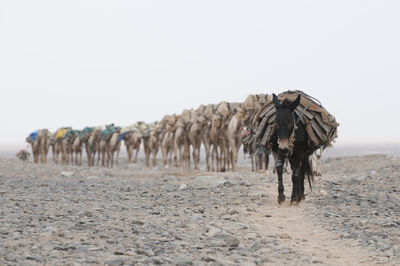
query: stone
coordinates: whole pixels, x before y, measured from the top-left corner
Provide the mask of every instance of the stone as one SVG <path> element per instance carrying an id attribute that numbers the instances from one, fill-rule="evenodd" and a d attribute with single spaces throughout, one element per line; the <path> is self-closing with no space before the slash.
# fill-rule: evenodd
<path id="1" fill-rule="evenodd" d="M 74 172 L 70 171 L 63 171 L 62 173 L 61 171 L 61 176 L 64 177 L 72 177 L 74 174 Z"/>
<path id="2" fill-rule="evenodd" d="M 147 255 L 145 256 L 151 257 L 155 255 L 156 254 L 152 251 L 154 250 L 148 249 L 137 249 L 136 252 L 137 254 L 142 255 Z"/>
<path id="3" fill-rule="evenodd" d="M 280 233 L 276 235 L 281 239 L 286 239 L 290 240 L 293 238 L 287 233 Z"/>
<path id="4" fill-rule="evenodd" d="M 120 259 L 115 259 L 117 260 L 109 260 L 105 262 L 105 265 L 114 266 L 120 266 L 124 265 L 124 260 Z"/>
<path id="5" fill-rule="evenodd" d="M 240 242 L 239 239 L 229 234 L 224 233 L 220 232 L 222 233 L 217 233 L 212 236 L 213 237 L 208 238 L 209 246 L 214 247 L 238 247 Z"/>
<path id="6" fill-rule="evenodd" d="M 188 187 L 188 185 L 186 184 L 181 184 L 178 189 L 178 190 L 182 191 L 180 190 L 186 190 Z"/>
<path id="7" fill-rule="evenodd" d="M 174 262 L 174 264 L 178 266 L 182 266 L 193 265 L 193 259 L 191 257 L 187 256 L 180 256 L 182 257 L 178 257 Z"/>
<path id="8" fill-rule="evenodd" d="M 319 194 L 322 196 L 327 196 L 328 195 L 327 191 L 326 191 L 322 189 L 322 191 L 321 189 Z"/>

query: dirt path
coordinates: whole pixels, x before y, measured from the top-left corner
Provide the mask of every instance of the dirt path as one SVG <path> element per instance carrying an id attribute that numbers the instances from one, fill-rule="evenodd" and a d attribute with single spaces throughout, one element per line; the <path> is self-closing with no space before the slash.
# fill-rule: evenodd
<path id="1" fill-rule="evenodd" d="M 314 224 L 307 216 L 305 212 L 306 208 L 310 206 L 310 201 L 303 202 L 298 206 L 290 206 L 290 198 L 281 206 L 277 204 L 275 197 L 269 197 L 270 202 L 264 206 L 258 207 L 248 218 L 259 231 L 262 236 L 267 236 L 273 234 L 278 235 L 283 242 L 289 247 L 299 253 L 313 258 L 312 263 L 319 263 L 331 265 L 370 265 L 373 263 L 368 258 L 369 256 L 366 251 L 359 248 L 357 241 L 344 239 L 339 235 L 328 231 L 320 226 Z M 269 196 L 277 194 L 275 185 L 271 185 L 263 188 Z"/>

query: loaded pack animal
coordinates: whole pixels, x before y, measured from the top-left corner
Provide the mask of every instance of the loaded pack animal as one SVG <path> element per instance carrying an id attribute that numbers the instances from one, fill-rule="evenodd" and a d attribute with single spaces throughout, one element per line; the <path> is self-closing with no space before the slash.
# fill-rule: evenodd
<path id="1" fill-rule="evenodd" d="M 164 167 L 168 167 L 172 167 L 172 155 L 174 151 L 174 136 L 176 127 L 175 126 L 177 118 L 176 115 L 165 115 L 161 122 L 163 125 L 163 131 L 161 141 L 161 148 L 163 164 Z M 175 166 L 177 163 L 177 159 L 175 154 Z M 168 166 L 167 165 L 168 162 Z"/>
<path id="2" fill-rule="evenodd" d="M 153 158 L 152 165 L 154 168 L 157 164 L 157 159 L 156 157 L 159 149 L 160 143 L 160 137 L 162 129 L 162 127 L 159 122 L 154 124 L 155 125 L 149 125 L 148 129 L 144 130 L 142 136 L 144 147 L 145 157 L 146 167 L 149 167 L 149 162 L 151 154 L 153 154 Z"/>
<path id="3" fill-rule="evenodd" d="M 50 132 L 46 129 L 41 129 L 43 130 L 38 130 L 30 134 L 26 139 L 27 142 L 31 144 L 33 156 L 34 156 L 34 163 L 46 163 L 49 146 Z"/>
<path id="4" fill-rule="evenodd" d="M 292 171 L 292 181 L 293 185 L 291 197 L 291 205 L 298 205 L 300 201 L 305 200 L 304 185 L 305 176 L 307 176 L 311 188 L 311 180 L 313 180 L 313 175 L 309 158 L 310 153 L 306 153 L 309 149 L 309 137 L 305 127 L 294 111 L 300 102 L 301 96 L 299 95 L 295 100 L 291 102 L 285 99 L 281 103 L 275 93 L 273 96 L 273 102 L 277 110 L 275 119 L 276 129 L 274 134 L 272 137 L 272 150 L 278 155 L 276 168 L 278 176 L 278 203 L 282 204 L 286 199 L 284 192 L 283 178 L 282 178 L 285 159 L 288 158 Z"/>
<path id="5" fill-rule="evenodd" d="M 185 167 L 190 168 L 190 142 L 188 134 L 189 134 L 189 130 L 191 126 L 191 122 L 192 112 L 191 110 L 184 110 L 176 123 L 176 128 L 174 136 L 174 154 L 178 154 L 179 157 L 177 165 L 180 167 Z"/>
<path id="6" fill-rule="evenodd" d="M 128 156 L 128 163 L 136 163 L 137 161 L 138 154 L 140 149 L 141 141 L 141 133 L 140 133 L 138 128 L 131 128 L 133 129 L 129 129 L 129 131 L 125 132 L 120 135 L 119 140 L 121 139 L 124 140 Z M 133 153 L 134 149 L 136 151 L 134 156 L 133 157 Z"/>
<path id="7" fill-rule="evenodd" d="M 226 171 L 228 156 L 226 153 L 227 149 L 226 130 L 226 124 L 230 110 L 229 103 L 224 101 L 217 105 L 216 109 L 212 117 L 211 124 L 211 128 L 209 133 L 210 139 L 210 143 L 212 148 L 211 153 L 211 167 L 212 171 L 218 171 L 222 172 Z M 216 164 L 214 168 L 214 159 Z"/>
<path id="8" fill-rule="evenodd" d="M 116 158 L 116 163 L 118 166 L 119 160 L 119 154 L 120 150 L 121 142 L 122 141 L 118 140 L 120 133 L 121 128 L 119 127 L 115 127 L 114 124 L 109 124 L 111 125 L 106 126 L 106 129 L 102 131 L 99 144 L 99 150 L 102 156 L 102 166 L 105 166 L 113 168 L 114 164 L 114 155 Z"/>
<path id="9" fill-rule="evenodd" d="M 211 152 L 211 141 L 210 137 L 211 123 L 214 112 L 215 106 L 212 104 L 205 106 L 201 105 L 196 111 L 196 114 L 203 117 L 204 118 L 202 131 L 200 132 L 205 150 L 206 158 L 207 171 L 211 171 L 211 164 L 210 160 Z"/>
<path id="10" fill-rule="evenodd" d="M 101 132 L 101 127 L 95 127 L 91 132 L 87 140 L 85 141 L 84 141 L 86 153 L 87 154 L 88 166 L 94 166 L 96 151 L 98 154 L 97 166 L 99 164 L 100 159 L 99 144 Z"/>
<path id="11" fill-rule="evenodd" d="M 82 163 L 82 157 L 83 147 L 84 145 L 86 149 L 87 143 L 94 129 L 93 127 L 85 127 L 84 129 L 79 132 L 77 137 L 74 140 L 72 144 L 72 150 L 75 154 L 75 164 L 77 165 L 81 165 Z M 88 165 L 90 160 L 90 154 L 89 157 L 87 152 L 86 150 L 88 161 Z"/>
<path id="12" fill-rule="evenodd" d="M 195 111 L 192 116 L 191 121 L 188 132 L 188 136 L 189 142 L 192 147 L 192 156 L 194 165 L 194 169 L 198 170 L 199 168 L 200 156 L 200 150 L 201 144 L 203 140 L 203 136 L 206 130 L 207 123 L 207 119 L 204 115 L 200 113 Z M 207 155 L 207 150 L 206 153 Z M 189 160 L 190 162 L 190 157 Z"/>

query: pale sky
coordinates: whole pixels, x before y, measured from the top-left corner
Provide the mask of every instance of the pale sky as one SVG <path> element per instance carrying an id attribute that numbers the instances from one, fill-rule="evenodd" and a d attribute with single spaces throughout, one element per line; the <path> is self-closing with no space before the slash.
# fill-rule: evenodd
<path id="1" fill-rule="evenodd" d="M 290 89 L 300 89 L 320 100 L 330 113 L 335 115 L 340 125 L 338 142 L 400 142 L 399 103 L 400 97 L 400 1 L 298 1 L 114 1 L 14 1 L 1 0 L 0 5 L 0 111 L 0 144 L 23 143 L 30 132 L 40 128 L 48 128 L 53 131 L 62 126 L 71 126 L 76 129 L 112 123 L 122 126 L 130 125 L 139 120 L 149 121 L 160 120 L 164 114 L 180 113 L 184 108 L 196 108 L 199 104 L 217 103 L 221 101 L 243 101 L 249 93 L 277 93 Z"/>

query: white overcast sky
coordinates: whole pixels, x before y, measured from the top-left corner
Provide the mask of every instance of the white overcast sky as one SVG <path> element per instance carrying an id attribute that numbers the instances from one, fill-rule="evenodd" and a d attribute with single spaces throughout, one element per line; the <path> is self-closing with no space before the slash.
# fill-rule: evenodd
<path id="1" fill-rule="evenodd" d="M 71 126 L 77 129 L 109 123 L 125 126 L 140 120 L 151 121 L 160 119 L 164 114 L 179 113 L 185 108 L 222 101 L 243 101 L 249 93 L 277 93 L 289 89 L 300 89 L 317 98 L 341 123 L 338 142 L 400 142 L 399 112 L 400 88 L 400 1 L 246 1 L 98 1 L 28 1 L 2 1 L 0 3 L 0 143 L 22 143 L 28 134 L 38 128 L 48 128 L 52 131 L 62 126 Z"/>

